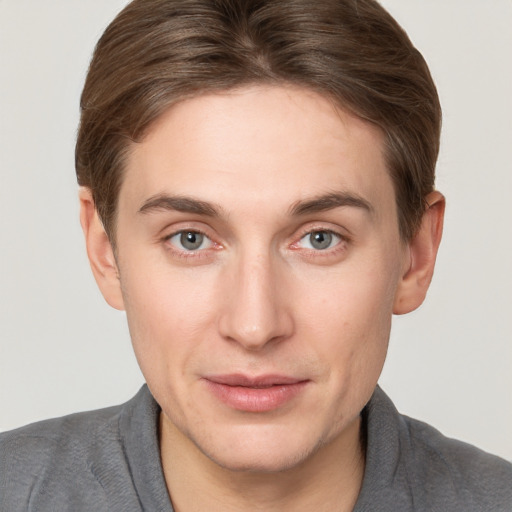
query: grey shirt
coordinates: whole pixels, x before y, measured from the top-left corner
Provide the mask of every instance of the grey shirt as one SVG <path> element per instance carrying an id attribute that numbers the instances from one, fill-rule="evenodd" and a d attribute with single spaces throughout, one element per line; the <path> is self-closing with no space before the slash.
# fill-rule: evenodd
<path id="1" fill-rule="evenodd" d="M 160 460 L 157 434 L 159 409 L 147 387 L 143 386 L 137 395 L 124 405 L 41 422 L 0 435 L 0 512 L 58 512 L 62 511 L 127 512 L 172 512 L 172 507 L 165 483 Z M 438 511 L 443 512 L 512 511 L 512 464 L 463 443 L 446 438 L 430 426 L 399 414 L 382 389 L 378 388 L 363 413 L 367 442 L 366 467 L 362 489 L 355 508 L 356 512 Z"/>

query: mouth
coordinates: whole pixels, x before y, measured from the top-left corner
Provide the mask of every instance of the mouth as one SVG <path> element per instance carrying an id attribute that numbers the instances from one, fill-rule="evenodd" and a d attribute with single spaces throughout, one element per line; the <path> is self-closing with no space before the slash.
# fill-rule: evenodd
<path id="1" fill-rule="evenodd" d="M 304 390 L 310 381 L 293 377 L 277 375 L 248 376 L 241 374 L 231 374 L 229 375 L 217 375 L 205 377 L 204 380 L 213 396 L 229 407 L 236 410 L 257 413 L 268 412 L 278 409 L 294 399 Z"/>

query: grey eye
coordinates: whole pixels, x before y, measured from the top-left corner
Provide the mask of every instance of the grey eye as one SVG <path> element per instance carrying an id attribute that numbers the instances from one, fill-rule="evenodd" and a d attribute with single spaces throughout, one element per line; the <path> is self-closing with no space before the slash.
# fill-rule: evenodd
<path id="1" fill-rule="evenodd" d="M 195 232 L 189 231 L 191 232 L 182 232 L 180 235 L 180 242 L 183 248 L 187 250 L 192 251 L 199 249 L 203 244 L 205 237 L 202 233 Z"/>
<path id="2" fill-rule="evenodd" d="M 337 245 L 341 241 L 341 237 L 335 233 L 325 230 L 316 230 L 318 231 L 313 231 L 303 236 L 299 243 L 301 247 L 311 250 L 321 251 L 324 250 L 329 249 Z"/>
<path id="3" fill-rule="evenodd" d="M 330 247 L 333 241 L 333 234 L 329 232 L 323 231 L 317 231 L 309 234 L 309 240 L 311 247 L 318 250 L 322 250 L 326 249 Z"/>
<path id="4" fill-rule="evenodd" d="M 197 252 L 209 248 L 213 245 L 210 239 L 205 235 L 197 231 L 180 231 L 171 236 L 168 240 L 170 244 L 180 251 L 189 252 Z"/>
<path id="5" fill-rule="evenodd" d="M 175 233 L 167 238 L 167 242 L 171 245 L 180 253 L 196 253 L 198 254 L 202 251 L 213 248 L 214 244 L 207 235 L 204 234 L 199 231 L 187 230 L 182 230 Z"/>

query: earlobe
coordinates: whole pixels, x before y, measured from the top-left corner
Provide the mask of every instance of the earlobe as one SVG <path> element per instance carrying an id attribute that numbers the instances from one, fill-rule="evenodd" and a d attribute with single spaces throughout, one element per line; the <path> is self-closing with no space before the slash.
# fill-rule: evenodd
<path id="1" fill-rule="evenodd" d="M 97 213 L 91 191 L 88 187 L 81 187 L 79 192 L 80 210 L 80 221 L 85 238 L 87 253 L 93 274 L 102 294 L 109 305 L 119 310 L 123 310 L 124 306 L 117 264 L 112 246 L 101 221 Z"/>
<path id="2" fill-rule="evenodd" d="M 408 264 L 400 281 L 396 292 L 393 313 L 398 314 L 404 314 L 415 310 L 423 303 L 433 275 L 436 258 L 442 235 L 445 206 L 445 198 L 441 193 L 434 191 L 426 198 L 428 206 L 423 216 L 420 228 L 412 240 L 408 242 Z"/>

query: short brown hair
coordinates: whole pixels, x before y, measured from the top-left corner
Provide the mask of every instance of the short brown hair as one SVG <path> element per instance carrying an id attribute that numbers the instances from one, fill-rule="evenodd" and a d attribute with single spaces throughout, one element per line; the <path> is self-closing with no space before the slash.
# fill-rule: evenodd
<path id="1" fill-rule="evenodd" d="M 435 168 L 439 147 L 441 112 L 436 89 L 424 59 L 395 20 L 375 0 L 133 0 L 110 24 L 96 46 L 81 98 L 81 119 L 76 148 L 76 168 L 78 183 L 91 189 L 97 210 L 111 240 L 115 243 L 115 217 L 125 158 L 132 143 L 141 141 L 151 124 L 171 105 L 187 97 L 258 83 L 291 84 L 306 87 L 334 99 L 339 106 L 380 127 L 384 135 L 387 165 L 394 184 L 401 237 L 409 240 L 415 233 L 425 209 L 425 196 L 434 189 Z"/>

